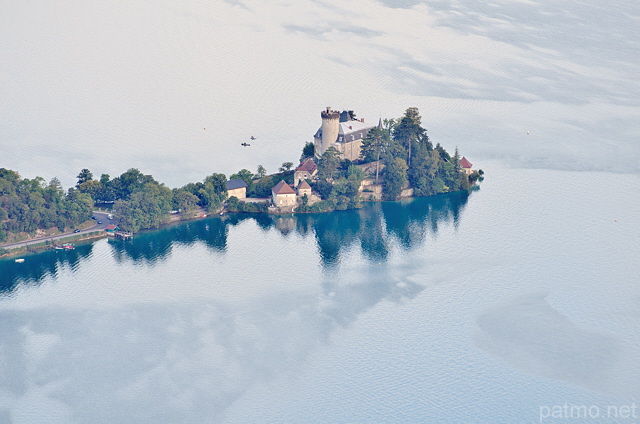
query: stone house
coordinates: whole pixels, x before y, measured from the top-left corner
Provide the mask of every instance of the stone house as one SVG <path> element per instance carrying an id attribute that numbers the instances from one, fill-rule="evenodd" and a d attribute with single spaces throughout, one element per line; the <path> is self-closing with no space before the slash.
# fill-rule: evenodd
<path id="1" fill-rule="evenodd" d="M 297 199 L 296 192 L 282 179 L 277 185 L 272 188 L 272 198 L 274 205 L 278 207 L 295 206 Z"/>
<path id="2" fill-rule="evenodd" d="M 312 190 L 310 185 L 304 180 L 302 180 L 302 181 L 297 187 L 297 194 L 299 198 L 301 198 L 306 194 L 309 200 L 311 197 Z"/>
<path id="3" fill-rule="evenodd" d="M 295 169 L 294 174 L 294 186 L 298 186 L 301 180 L 312 179 L 318 172 L 316 164 L 312 158 L 307 158 Z"/>
<path id="4" fill-rule="evenodd" d="M 241 179 L 233 179 L 226 182 L 226 187 L 228 198 L 234 196 L 240 200 L 246 199 L 246 192 L 247 184 Z"/>

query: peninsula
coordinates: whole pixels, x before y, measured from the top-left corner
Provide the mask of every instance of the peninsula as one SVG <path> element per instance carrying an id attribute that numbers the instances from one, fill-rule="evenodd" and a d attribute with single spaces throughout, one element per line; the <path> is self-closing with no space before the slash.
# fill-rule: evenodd
<path id="1" fill-rule="evenodd" d="M 402 117 L 395 119 L 381 119 L 374 125 L 367 124 L 350 110 L 339 112 L 328 107 L 320 113 L 321 125 L 310 142 L 304 144 L 297 168 L 292 162 L 284 162 L 277 173 L 269 174 L 261 164 L 254 173 L 244 168 L 228 178 L 222 173 L 213 173 L 200 182 L 190 183 L 180 188 L 170 188 L 133 168 L 114 178 L 104 173 L 96 180 L 88 168 L 80 171 L 76 185 L 65 192 L 55 177 L 47 184 L 43 178 L 23 179 L 16 171 L 0 168 L 0 247 L 18 241 L 93 228 L 95 223 L 90 220 L 98 206 L 110 208 L 115 228 L 133 233 L 143 229 L 157 228 L 166 222 L 225 212 L 292 213 L 325 212 L 358 208 L 365 201 L 397 200 L 401 198 L 467 190 L 484 177 L 482 170 L 474 170 L 469 160 L 459 155 L 458 148 L 452 156 L 439 143 L 434 146 L 422 125 L 418 108 L 408 108 Z"/>

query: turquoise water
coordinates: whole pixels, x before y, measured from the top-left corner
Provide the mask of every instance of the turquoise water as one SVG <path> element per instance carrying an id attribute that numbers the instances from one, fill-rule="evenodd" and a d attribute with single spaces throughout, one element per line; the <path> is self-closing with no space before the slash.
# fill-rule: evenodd
<path id="1" fill-rule="evenodd" d="M 104 422 L 454 422 L 477 423 L 552 422 L 637 422 L 633 419 L 613 418 L 607 408 L 637 404 L 640 391 L 640 346 L 637 339 L 640 328 L 637 247 L 640 217 L 637 175 L 511 169 L 490 162 L 481 190 L 397 203 L 368 204 L 361 210 L 319 215 L 213 217 L 138 235 L 133 242 L 100 240 L 68 252 L 50 252 L 26 257 L 25 263 L 0 262 L 0 422 Z M 565 403 L 599 409 L 598 419 L 548 418 L 545 410 Z"/>

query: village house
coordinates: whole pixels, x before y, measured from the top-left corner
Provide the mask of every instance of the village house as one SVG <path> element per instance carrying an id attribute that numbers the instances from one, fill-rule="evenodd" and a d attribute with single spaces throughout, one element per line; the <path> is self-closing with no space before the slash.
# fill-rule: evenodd
<path id="1" fill-rule="evenodd" d="M 468 175 L 472 174 L 473 173 L 472 164 L 463 156 L 461 160 L 460 161 L 460 165 L 463 171 L 464 172 Z"/>
<path id="2" fill-rule="evenodd" d="M 246 192 L 247 184 L 241 179 L 233 179 L 226 182 L 226 188 L 228 197 L 234 196 L 240 200 L 244 200 L 246 197 Z"/>
<path id="3" fill-rule="evenodd" d="M 302 180 L 302 181 L 297 187 L 297 193 L 299 198 L 301 198 L 306 194 L 308 199 L 312 198 L 311 197 L 312 190 L 310 185 L 304 180 Z"/>
<path id="4" fill-rule="evenodd" d="M 301 180 L 312 179 L 318 172 L 316 164 L 312 158 L 307 158 L 295 169 L 294 174 L 294 186 L 298 186 Z"/>
<path id="5" fill-rule="evenodd" d="M 296 193 L 283 179 L 277 185 L 272 188 L 272 199 L 275 206 L 280 207 L 295 206 L 297 198 Z"/>
<path id="6" fill-rule="evenodd" d="M 314 135 L 314 142 L 315 154 L 318 158 L 330 147 L 334 147 L 338 150 L 342 159 L 348 159 L 352 161 L 359 159 L 362 141 L 367 135 L 370 129 L 374 128 L 375 125 L 368 125 L 364 123 L 364 119 L 353 119 L 348 111 L 338 112 L 327 107 L 321 114 L 322 122 L 321 126 Z"/>

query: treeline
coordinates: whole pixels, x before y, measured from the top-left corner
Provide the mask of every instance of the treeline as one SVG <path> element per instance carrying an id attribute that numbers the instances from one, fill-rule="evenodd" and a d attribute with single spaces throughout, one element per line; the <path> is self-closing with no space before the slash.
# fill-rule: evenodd
<path id="1" fill-rule="evenodd" d="M 180 188 L 170 188 L 135 168 L 130 169 L 119 176 L 112 178 L 107 174 L 103 174 L 97 180 L 89 169 L 82 169 L 77 177 L 77 184 L 66 192 L 56 177 L 47 184 L 43 178 L 22 179 L 17 172 L 2 168 L 0 172 L 0 242 L 7 241 L 10 234 L 25 233 L 34 234 L 36 230 L 47 230 L 55 227 L 62 232 L 72 229 L 90 218 L 95 204 L 113 204 L 112 211 L 122 229 L 135 232 L 148 228 L 156 228 L 170 219 L 169 211 L 179 211 L 188 216 L 201 207 L 210 213 L 218 210 L 227 197 L 226 185 L 227 179 L 224 174 L 216 173 L 209 175 L 201 182 L 190 183 Z M 256 174 L 244 169 L 229 177 L 243 179 L 248 185 L 247 194 L 251 197 L 269 197 L 273 186 L 282 179 L 293 184 L 293 162 L 285 162 L 276 174 L 268 175 L 265 168 L 259 165 Z M 231 209 L 235 211 L 262 212 L 267 207 L 232 202 Z"/>
<path id="2" fill-rule="evenodd" d="M 32 179 L 21 178 L 17 172 L 0 167 L 0 242 L 7 241 L 10 234 L 25 233 L 33 234 L 40 229 L 45 230 L 55 228 L 61 231 L 68 230 L 88 219 L 91 214 L 94 202 L 90 196 L 74 188 L 70 189 L 65 193 L 58 179 L 54 177 L 48 184 L 43 178 L 39 177 Z"/>
<path id="3" fill-rule="evenodd" d="M 475 181 L 482 178 L 482 170 L 468 175 L 462 170 L 458 148 L 452 156 L 439 144 L 433 145 L 421 123 L 421 117 L 417 108 L 411 107 L 406 110 L 405 115 L 397 119 L 385 119 L 382 128 L 376 127 L 371 129 L 362 143 L 359 163 L 376 162 L 375 183 L 382 183 L 383 200 L 397 200 L 406 186 L 414 189 L 414 196 L 426 196 L 449 192 L 468 190 Z M 337 209 L 356 207 L 358 197 L 354 189 L 356 181 L 359 187 L 362 177 L 355 173 L 351 161 L 339 159 L 339 152 L 332 147 L 326 150 L 318 161 L 319 178 L 314 187 L 329 204 Z"/>

